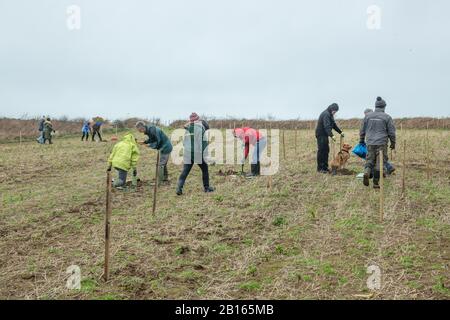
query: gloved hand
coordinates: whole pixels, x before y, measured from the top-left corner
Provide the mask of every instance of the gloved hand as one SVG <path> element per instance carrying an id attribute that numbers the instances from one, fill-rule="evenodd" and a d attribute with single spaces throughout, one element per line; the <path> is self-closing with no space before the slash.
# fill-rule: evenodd
<path id="1" fill-rule="evenodd" d="M 343 132 L 340 133 L 342 134 L 340 134 L 343 139 L 345 136 Z"/>
<path id="2" fill-rule="evenodd" d="M 365 144 L 365 139 L 361 138 L 359 142 L 361 144 Z"/>
<path id="3" fill-rule="evenodd" d="M 336 138 L 333 136 L 331 136 L 331 139 L 335 142 L 336 142 Z"/>
<path id="4" fill-rule="evenodd" d="M 110 164 L 107 169 L 107 172 L 111 172 L 112 167 Z"/>
<path id="5" fill-rule="evenodd" d="M 390 149 L 395 150 L 395 143 L 392 143 L 391 141 L 390 148 Z"/>

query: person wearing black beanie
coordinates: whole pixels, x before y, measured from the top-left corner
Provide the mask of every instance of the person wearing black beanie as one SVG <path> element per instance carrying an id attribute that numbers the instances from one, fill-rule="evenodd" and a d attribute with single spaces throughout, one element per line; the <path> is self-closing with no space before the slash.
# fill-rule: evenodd
<path id="1" fill-rule="evenodd" d="M 318 148 L 317 155 L 317 171 L 323 173 L 328 173 L 329 171 L 328 167 L 329 147 L 329 136 L 334 140 L 333 132 L 332 131 L 333 129 L 344 137 L 342 130 L 336 125 L 334 118 L 334 114 L 340 109 L 337 103 L 332 103 L 326 110 L 322 112 L 318 120 L 318 121 L 315 133 L 317 141 Z"/>
<path id="2" fill-rule="evenodd" d="M 369 186 L 370 177 L 373 176 L 373 188 L 379 188 L 380 170 L 378 161 L 380 150 L 382 150 L 384 163 L 388 163 L 388 151 L 387 153 L 388 138 L 390 141 L 390 148 L 395 150 L 396 136 L 396 129 L 392 117 L 385 113 L 386 103 L 381 97 L 377 97 L 375 104 L 375 111 L 368 114 L 364 119 L 364 121 L 360 131 L 360 143 L 367 143 L 368 154 L 366 161 L 363 182 L 364 186 Z"/>

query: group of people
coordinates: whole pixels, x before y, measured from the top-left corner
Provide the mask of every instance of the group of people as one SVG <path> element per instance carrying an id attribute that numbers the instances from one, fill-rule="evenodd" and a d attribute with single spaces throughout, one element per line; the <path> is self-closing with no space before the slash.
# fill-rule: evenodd
<path id="1" fill-rule="evenodd" d="M 396 129 L 392 117 L 385 112 L 387 104 L 381 97 L 377 97 L 373 111 L 371 108 L 365 110 L 365 116 L 360 129 L 360 144 L 367 145 L 367 156 L 364 169 L 363 182 L 364 186 L 369 186 L 372 178 L 374 188 L 379 188 L 380 173 L 379 160 L 380 151 L 382 151 L 384 164 L 385 164 L 383 171 L 389 174 L 393 173 L 395 169 L 389 161 L 388 156 L 388 140 L 390 140 L 390 149 L 394 150 L 396 145 Z M 333 130 L 344 137 L 344 133 L 337 125 L 334 119 L 334 115 L 338 112 L 339 106 L 334 102 L 324 111 L 320 114 L 315 133 L 318 147 L 317 156 L 317 171 L 321 173 L 329 173 L 328 165 L 329 149 L 329 137 L 335 141 Z"/>
<path id="2" fill-rule="evenodd" d="M 137 166 L 140 154 L 138 144 L 145 145 L 159 152 L 159 158 L 158 183 L 167 183 L 169 174 L 167 166 L 173 147 L 169 138 L 158 126 L 147 124 L 143 121 L 138 121 L 135 126 L 138 131 L 146 136 L 146 140 L 138 142 L 132 133 L 127 133 L 120 142 L 115 145 L 108 159 L 108 170 L 115 168 L 118 173 L 118 179 L 114 181 L 114 187 L 121 189 L 125 186 L 128 172 L 132 170 L 134 180 L 137 175 Z M 390 140 L 390 148 L 395 150 L 396 136 L 396 130 L 392 117 L 385 112 L 386 103 L 381 97 L 377 97 L 373 111 L 370 107 L 364 111 L 365 116 L 360 129 L 360 144 L 367 146 L 367 155 L 364 169 L 363 184 L 368 187 L 372 178 L 374 188 L 379 188 L 380 170 L 378 162 L 381 150 L 383 154 L 384 168 L 385 174 L 391 174 L 395 169 L 389 161 L 388 156 L 388 140 Z M 189 120 L 184 126 L 185 132 L 183 144 L 184 149 L 183 168 L 176 187 L 176 194 L 182 195 L 185 182 L 195 163 L 201 168 L 204 192 L 213 192 L 214 188 L 210 184 L 207 156 L 208 139 L 204 138 L 210 126 L 194 112 L 190 115 Z M 338 104 L 334 103 L 320 114 L 315 132 L 318 147 L 317 154 L 317 171 L 321 173 L 329 173 L 329 138 L 336 141 L 332 130 L 344 137 L 344 133 L 335 122 L 334 117 L 339 110 Z M 233 129 L 233 136 L 242 141 L 243 151 L 244 156 L 240 163 L 244 164 L 250 153 L 250 146 L 254 147 L 251 163 L 251 171 L 248 177 L 254 177 L 259 176 L 261 171 L 260 162 L 261 155 L 267 144 L 267 139 L 260 131 L 249 127 L 242 127 Z M 90 132 L 92 135 L 92 142 L 97 134 L 102 142 L 100 129 L 104 121 L 101 117 L 97 117 L 83 123 L 81 141 L 88 141 Z M 52 144 L 52 134 L 54 130 L 49 117 L 43 117 L 38 125 L 41 135 L 38 139 L 39 142 Z"/>
<path id="3" fill-rule="evenodd" d="M 46 144 L 47 140 L 49 144 L 52 144 L 52 136 L 55 131 L 52 124 L 50 117 L 43 116 L 40 120 L 39 123 L 38 131 L 40 132 L 38 139 L 37 137 L 37 142 L 41 144 Z"/>
<path id="4" fill-rule="evenodd" d="M 100 141 L 104 141 L 102 140 L 101 131 L 101 126 L 102 126 L 104 122 L 103 118 L 99 117 L 94 118 L 84 122 L 82 128 L 82 136 L 81 141 L 84 141 L 85 138 L 87 142 L 91 133 L 92 135 L 92 141 L 95 141 L 95 136 L 98 135 Z"/>
<path id="5" fill-rule="evenodd" d="M 134 178 L 137 174 L 137 165 L 140 154 L 138 144 L 146 145 L 150 148 L 157 150 L 160 154 L 159 158 L 157 183 L 168 183 L 168 173 L 167 164 L 173 148 L 172 144 L 169 138 L 160 128 L 154 125 L 147 124 L 143 121 L 138 121 L 135 126 L 138 131 L 146 136 L 146 140 L 139 142 L 131 133 L 127 133 L 120 142 L 115 145 L 108 159 L 108 172 L 113 168 L 118 172 L 118 179 L 114 181 L 113 186 L 121 190 L 125 187 L 127 174 L 131 170 Z M 207 193 L 212 192 L 215 190 L 210 184 L 209 173 L 209 168 L 207 158 L 207 152 L 208 142 L 205 136 L 209 126 L 207 122 L 201 118 L 194 112 L 190 115 L 189 120 L 184 126 L 185 132 L 183 143 L 184 150 L 183 161 L 183 168 L 177 182 L 176 191 L 176 195 L 182 195 L 184 186 L 187 178 L 194 164 L 198 165 L 202 173 L 203 190 Z M 262 152 L 266 145 L 266 138 L 257 130 L 247 127 L 233 129 L 234 138 L 240 139 L 243 143 L 244 151 L 244 156 L 242 163 L 249 157 L 250 144 L 254 146 L 256 150 L 253 154 L 251 164 L 251 172 L 247 177 L 254 177 L 260 175 L 260 159 Z"/>

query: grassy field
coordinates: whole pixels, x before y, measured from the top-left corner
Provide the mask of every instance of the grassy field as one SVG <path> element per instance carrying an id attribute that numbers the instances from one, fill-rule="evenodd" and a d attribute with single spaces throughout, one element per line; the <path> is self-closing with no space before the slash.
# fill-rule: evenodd
<path id="1" fill-rule="evenodd" d="M 175 195 L 175 186 L 181 167 L 169 164 L 171 185 L 159 188 L 157 215 L 151 216 L 152 190 L 148 185 L 135 192 L 113 192 L 111 280 L 105 283 L 101 278 L 103 272 L 106 159 L 114 143 L 81 143 L 78 138 L 55 139 L 55 144 L 43 146 L 32 142 L 0 145 L 0 298 L 43 299 L 369 299 L 450 299 L 450 131 L 430 130 L 431 152 L 431 180 L 426 180 L 425 130 L 407 130 L 399 135 L 398 150 L 392 159 L 398 170 L 396 174 L 386 179 L 385 220 L 379 221 L 379 191 L 365 187 L 354 176 L 362 170 L 362 161 L 352 155 L 348 168 L 356 174 L 335 176 L 319 174 L 315 171 L 315 139 L 312 131 L 302 130 L 297 133 L 298 148 L 294 149 L 294 131 L 286 131 L 286 160 L 281 156 L 280 172 L 273 177 L 272 192 L 266 188 L 267 177 L 249 180 L 239 177 L 218 175 L 219 170 L 229 169 L 240 170 L 239 166 L 210 166 L 211 181 L 217 192 L 209 194 L 202 193 L 200 171 L 196 166 L 189 177 L 182 198 Z M 140 178 L 146 181 L 153 179 L 155 156 L 154 150 L 141 147 Z M 367 289 L 367 268 L 371 264 L 381 268 L 382 286 L 377 292 Z M 81 290 L 66 289 L 67 269 L 71 264 L 81 267 Z M 407 140 L 407 190 L 405 198 L 401 198 L 401 141 Z M 357 131 L 348 131 L 345 141 L 358 142 Z"/>

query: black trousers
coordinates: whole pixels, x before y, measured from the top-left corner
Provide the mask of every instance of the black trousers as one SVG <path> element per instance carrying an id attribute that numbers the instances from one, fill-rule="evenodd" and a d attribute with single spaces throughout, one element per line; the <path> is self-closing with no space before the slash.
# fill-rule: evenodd
<path id="1" fill-rule="evenodd" d="M 328 171 L 328 167 L 329 147 L 329 141 L 328 136 L 318 136 L 317 138 L 316 136 L 318 148 L 317 155 L 317 171 Z"/>
<path id="2" fill-rule="evenodd" d="M 191 164 L 184 164 L 182 173 L 181 174 L 179 178 L 178 185 L 181 189 L 184 186 L 186 179 L 190 172 L 194 164 L 193 163 Z M 209 174 L 208 167 L 207 163 L 203 161 L 203 163 L 197 165 L 201 168 L 202 173 L 202 177 L 204 189 L 205 188 L 209 187 Z"/>
<path id="3" fill-rule="evenodd" d="M 96 134 L 98 134 L 100 141 L 102 141 L 102 139 L 99 129 L 93 129 L 92 137 L 92 141 L 96 140 L 94 139 Z"/>
<path id="4" fill-rule="evenodd" d="M 83 141 L 86 136 L 86 142 L 89 138 L 89 132 L 83 132 L 82 135 L 81 141 Z"/>

